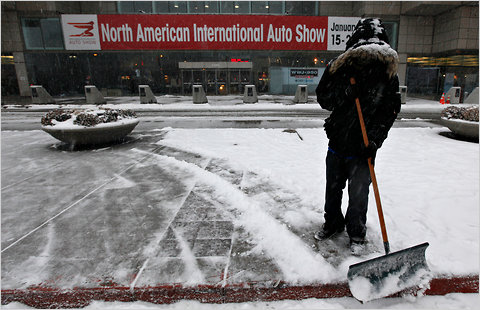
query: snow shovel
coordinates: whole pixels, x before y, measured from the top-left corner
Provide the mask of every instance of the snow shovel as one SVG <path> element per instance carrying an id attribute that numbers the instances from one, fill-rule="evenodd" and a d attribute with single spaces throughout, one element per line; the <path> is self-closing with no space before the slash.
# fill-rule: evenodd
<path id="1" fill-rule="evenodd" d="M 385 255 L 349 266 L 348 276 L 347 274 L 350 290 L 355 298 L 363 302 L 379 298 L 385 297 L 409 288 L 427 286 L 430 280 L 430 273 L 426 261 L 425 254 L 426 248 L 430 245 L 427 242 L 419 245 L 396 252 L 390 254 L 390 250 L 377 182 L 372 162 L 372 158 L 368 158 L 368 162 L 377 208 L 381 229 L 385 251 Z M 359 99 L 356 94 L 355 102 L 358 114 L 363 138 L 365 146 L 368 147 L 369 142 L 364 121 Z M 356 81 L 352 76 L 350 83 L 354 88 Z"/>

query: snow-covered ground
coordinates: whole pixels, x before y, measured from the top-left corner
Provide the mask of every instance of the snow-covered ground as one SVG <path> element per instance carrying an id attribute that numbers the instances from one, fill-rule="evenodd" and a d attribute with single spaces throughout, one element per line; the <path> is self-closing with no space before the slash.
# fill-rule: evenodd
<path id="1" fill-rule="evenodd" d="M 427 259 L 430 267 L 436 275 L 471 274 L 479 273 L 479 155 L 478 144 L 453 140 L 438 134 L 446 129 L 417 128 L 391 129 L 388 139 L 378 153 L 376 161 L 376 170 L 392 251 L 399 250 L 428 241 Z M 328 142 L 322 129 L 297 129 L 303 140 L 296 135 L 272 129 L 244 130 L 222 130 L 208 129 L 186 130 L 171 130 L 161 144 L 195 152 L 208 156 L 225 158 L 232 164 L 255 172 L 302 197 L 304 208 L 289 211 L 278 215 L 287 223 L 296 227 L 309 226 L 313 223 L 321 224 L 323 220 L 322 210 L 325 182 L 324 173 L 325 169 L 324 162 Z M 340 274 L 331 270 L 331 265 L 319 263 L 315 265 L 318 270 L 313 270 L 312 264 L 301 264 L 305 257 L 298 257 L 290 278 L 299 280 L 312 273 L 325 275 L 325 281 L 338 280 L 356 258 L 347 259 L 339 268 Z M 368 239 L 381 245 L 379 224 L 373 195 L 370 195 L 368 219 Z M 276 238 L 265 242 L 265 247 L 295 247 L 296 239 Z M 278 236 L 282 235 L 280 227 L 264 227 L 264 232 Z M 219 188 L 225 195 L 229 193 L 228 188 Z M 344 208 L 349 198 L 344 194 Z M 244 222 L 252 222 L 256 220 L 253 216 Z"/>
<path id="2" fill-rule="evenodd" d="M 241 189 L 264 182 L 277 185 L 272 188 L 283 189 L 273 193 L 276 199 L 297 202 L 293 205 L 276 208 L 261 192 L 253 197 L 244 194 L 223 179 L 192 164 L 167 156 L 156 156 L 154 160 L 164 169 L 184 172 L 210 187 L 216 200 L 225 203 L 225 208 L 238 216 L 233 219 L 234 224 L 241 227 L 250 234 L 252 243 L 257 244 L 255 250 L 275 259 L 286 281 L 296 283 L 345 281 L 348 265 L 381 255 L 383 248 L 374 197 L 370 194 L 367 237 L 372 247 L 373 253 L 360 257 L 347 257 L 337 265 L 332 265 L 292 231 L 307 231 L 319 228 L 323 222 L 323 200 L 325 184 L 325 159 L 328 142 L 323 129 L 297 129 L 298 134 L 277 129 L 180 129 L 164 128 L 168 132 L 157 144 L 201 155 L 202 157 L 220 159 L 236 170 L 251 172 L 251 178 L 242 180 Z M 377 156 L 376 170 L 392 252 L 428 241 L 430 245 L 426 253 L 427 262 L 434 276 L 479 274 L 479 149 L 477 143 L 459 141 L 440 135 L 447 128 L 393 128 Z M 130 303 L 93 302 L 87 309 L 111 308 L 116 309 L 248 309 L 252 308 L 281 309 L 344 308 L 473 308 L 479 302 L 476 294 L 452 294 L 447 296 L 380 300 L 363 305 L 350 298 L 215 305 L 206 305 L 186 300 L 173 305 L 154 305 L 140 302 Z M 16 302 L 4 308 L 27 308 Z M 297 201 L 290 196 L 292 192 L 301 200 Z M 349 199 L 345 193 L 344 208 Z M 11 132 L 1 132 L 7 136 Z"/>

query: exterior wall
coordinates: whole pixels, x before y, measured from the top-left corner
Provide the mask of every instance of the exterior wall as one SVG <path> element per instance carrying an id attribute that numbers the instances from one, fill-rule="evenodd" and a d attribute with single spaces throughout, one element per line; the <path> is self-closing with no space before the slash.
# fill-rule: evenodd
<path id="1" fill-rule="evenodd" d="M 352 1 L 323 1 L 318 3 L 319 9 L 319 15 L 322 16 L 354 16 L 353 13 L 353 5 Z"/>
<path id="2" fill-rule="evenodd" d="M 117 9 L 117 5 L 116 1 L 97 1 L 93 2 L 80 2 L 81 6 L 81 12 L 84 14 L 98 14 L 99 11 L 103 14 L 113 14 L 118 13 Z"/>
<path id="3" fill-rule="evenodd" d="M 97 14 L 100 12 L 104 14 L 117 13 L 117 5 L 116 1 L 16 1 L 16 8 L 18 11 L 41 12 L 51 12 L 65 14 L 73 13 L 80 14 L 90 14 L 94 13 Z"/>
<path id="4" fill-rule="evenodd" d="M 432 52 L 437 53 L 459 49 L 478 50 L 479 41 L 478 38 L 479 21 L 478 12 L 478 5 L 476 8 L 463 6 L 465 7 L 460 7 L 450 12 L 447 12 L 435 17 L 435 24 L 436 26 L 434 32 Z"/>
<path id="5" fill-rule="evenodd" d="M 2 52 L 14 52 L 23 50 L 23 42 L 22 38 L 21 33 L 20 21 L 17 15 L 17 12 L 13 10 L 8 10 L 8 6 L 6 9 L 2 6 L 1 29 L 1 33 L 2 41 L 1 39 Z"/>
<path id="6" fill-rule="evenodd" d="M 353 2 L 353 14 L 358 16 L 367 17 L 380 17 L 392 15 L 400 15 L 401 7 L 403 2 L 397 1 L 359 1 L 357 2 Z"/>
<path id="7" fill-rule="evenodd" d="M 46 11 L 55 11 L 56 9 L 56 2 L 52 1 L 16 1 L 16 7 L 18 11 L 33 11 L 37 12 Z"/>
<path id="8" fill-rule="evenodd" d="M 399 40 L 398 51 L 399 53 L 418 54 L 428 54 L 432 52 L 432 46 L 434 30 L 434 18 L 427 16 L 401 16 L 399 30 Z"/>

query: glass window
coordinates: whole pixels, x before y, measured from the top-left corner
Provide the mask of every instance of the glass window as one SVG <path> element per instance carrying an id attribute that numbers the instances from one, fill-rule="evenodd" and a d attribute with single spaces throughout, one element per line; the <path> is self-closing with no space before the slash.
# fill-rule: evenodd
<path id="1" fill-rule="evenodd" d="M 134 12 L 134 1 L 118 1 L 117 3 L 118 7 L 118 11 L 121 13 L 130 13 Z"/>
<path id="2" fill-rule="evenodd" d="M 134 13 L 144 13 L 142 12 L 148 13 L 152 13 L 152 1 L 134 1 Z"/>
<path id="3" fill-rule="evenodd" d="M 316 8 L 316 6 L 317 2 L 311 1 L 304 1 L 306 2 L 302 2 L 302 15 L 310 15 L 312 16 L 317 15 Z"/>
<path id="4" fill-rule="evenodd" d="M 302 3 L 299 1 L 286 1 L 285 4 L 285 12 L 291 15 L 300 15 L 301 11 Z"/>
<path id="5" fill-rule="evenodd" d="M 219 11 L 218 5 L 218 1 L 204 1 L 205 14 L 206 13 L 210 14 L 214 13 L 218 13 Z"/>
<path id="6" fill-rule="evenodd" d="M 45 49 L 63 49 L 62 31 L 59 19 L 55 18 L 51 18 L 45 19 L 40 20 Z"/>
<path id="7" fill-rule="evenodd" d="M 234 4 L 234 13 L 241 13 L 245 14 L 246 13 L 250 13 L 250 2 L 246 1 L 235 1 Z"/>
<path id="8" fill-rule="evenodd" d="M 187 3 L 184 1 L 170 1 L 168 2 L 169 6 L 169 12 L 172 13 L 187 13 Z"/>
<path id="9" fill-rule="evenodd" d="M 204 1 L 189 1 L 188 4 L 189 9 L 189 13 L 197 14 L 206 12 L 205 11 L 205 5 Z"/>
<path id="10" fill-rule="evenodd" d="M 269 13 L 272 14 L 283 14 L 284 11 L 283 6 L 283 2 L 281 1 L 269 1 L 268 5 L 269 7 Z"/>
<path id="11" fill-rule="evenodd" d="M 31 50 L 40 49 L 63 49 L 63 40 L 60 22 L 58 18 L 50 18 L 46 19 L 22 19 L 22 27 L 25 44 L 27 49 L 33 49 Z"/>
<path id="12" fill-rule="evenodd" d="M 231 1 L 222 1 L 220 5 L 221 5 L 221 13 L 233 13 L 233 2 Z"/>
<path id="13" fill-rule="evenodd" d="M 22 19 L 22 26 L 25 43 L 27 49 L 43 49 L 43 43 L 41 25 L 39 19 Z"/>
<path id="14" fill-rule="evenodd" d="M 117 3 L 118 7 L 118 11 L 121 13 L 152 13 L 152 1 L 118 1 Z"/>
<path id="15" fill-rule="evenodd" d="M 167 1 L 154 1 L 153 4 L 154 8 L 154 12 L 157 13 L 164 14 L 168 14 L 169 12 L 169 5 Z"/>
<path id="16" fill-rule="evenodd" d="M 316 15 L 316 2 L 312 1 L 286 1 L 285 4 L 285 12 L 291 15 Z"/>
<path id="17" fill-rule="evenodd" d="M 397 49 L 397 43 L 398 27 L 398 23 L 396 22 L 383 22 L 384 26 L 388 36 L 390 42 L 390 46 L 394 49 Z"/>
<path id="18" fill-rule="evenodd" d="M 264 14 L 269 13 L 269 2 L 267 1 L 253 1 L 251 2 L 252 8 L 252 13 L 256 14 L 261 13 L 259 14 Z"/>

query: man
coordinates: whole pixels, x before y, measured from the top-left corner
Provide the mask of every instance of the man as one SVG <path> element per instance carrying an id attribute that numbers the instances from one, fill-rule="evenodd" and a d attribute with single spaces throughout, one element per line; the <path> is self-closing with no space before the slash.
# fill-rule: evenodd
<path id="1" fill-rule="evenodd" d="M 329 142 L 326 164 L 326 188 L 324 212 L 325 222 L 321 231 L 315 233 L 314 237 L 318 240 L 324 240 L 344 231 L 345 227 L 349 236 L 352 254 L 361 254 L 365 243 L 369 186 L 371 182 L 367 159 L 371 158 L 374 163 L 377 149 L 381 147 L 400 110 L 401 104 L 397 72 L 398 64 L 398 55 L 391 47 L 384 27 L 379 19 L 368 18 L 359 21 L 352 35 L 346 44 L 346 51 L 328 64 L 316 90 L 317 100 L 322 108 L 332 111 L 324 126 Z M 354 98 L 359 98 L 369 141 L 369 146 L 365 148 Z M 348 208 L 344 217 L 341 209 L 343 190 L 348 179 Z M 355 77 L 356 87 L 350 84 L 350 77 Z"/>

